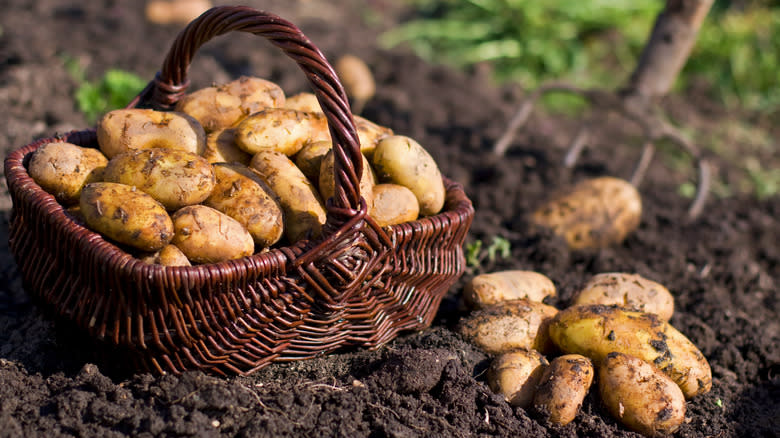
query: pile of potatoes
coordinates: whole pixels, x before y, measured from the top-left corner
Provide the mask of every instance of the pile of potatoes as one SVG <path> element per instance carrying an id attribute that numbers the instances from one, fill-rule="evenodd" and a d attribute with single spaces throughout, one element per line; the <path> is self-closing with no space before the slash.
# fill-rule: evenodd
<path id="1" fill-rule="evenodd" d="M 99 150 L 61 142 L 45 143 L 32 154 L 28 170 L 34 180 L 66 207 L 70 214 L 93 230 L 126 247 L 148 263 L 176 266 L 209 263 L 244 257 L 270 247 L 320 237 L 326 218 L 325 201 L 334 195 L 334 158 L 326 119 L 314 94 L 302 93 L 288 98 L 277 84 L 258 78 L 242 77 L 227 84 L 200 89 L 183 97 L 171 113 L 145 109 L 112 110 L 100 119 L 96 128 Z M 359 186 L 370 216 L 382 227 L 436 214 L 444 207 L 445 189 L 437 163 L 419 143 L 360 117 L 354 116 L 363 155 L 363 173 Z"/>
<path id="2" fill-rule="evenodd" d="M 607 273 L 594 276 L 576 294 L 570 307 L 560 310 L 541 302 L 544 298 L 556 295 L 555 285 L 545 275 L 529 271 L 504 271 L 476 276 L 464 286 L 464 301 L 476 310 L 459 323 L 459 331 L 464 337 L 494 357 L 487 373 L 488 383 L 493 391 L 504 395 L 510 404 L 531 410 L 554 424 L 565 425 L 575 418 L 592 383 L 596 380 L 602 403 L 612 415 L 630 429 L 649 436 L 668 434 L 676 431 L 685 419 L 686 400 L 709 391 L 712 383 L 711 369 L 706 359 L 693 343 L 668 323 L 674 311 L 674 298 L 663 285 L 635 274 Z"/>

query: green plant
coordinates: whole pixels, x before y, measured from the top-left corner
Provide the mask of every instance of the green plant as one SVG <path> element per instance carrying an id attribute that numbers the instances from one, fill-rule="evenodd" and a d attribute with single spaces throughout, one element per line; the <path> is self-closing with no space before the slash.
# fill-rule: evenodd
<path id="1" fill-rule="evenodd" d="M 65 59 L 65 67 L 78 85 L 74 95 L 78 109 L 82 112 L 90 123 L 94 123 L 100 115 L 112 110 L 126 106 L 146 85 L 147 81 L 131 72 L 117 69 L 108 69 L 101 78 L 95 81 L 88 81 L 83 69 L 75 59 Z"/>
<path id="2" fill-rule="evenodd" d="M 483 251 L 483 244 L 482 240 L 477 240 L 466 245 L 465 255 L 467 266 L 474 268 L 479 267 L 486 258 L 491 262 L 495 261 L 498 257 L 504 259 L 510 257 L 511 253 L 511 243 L 505 238 L 498 236 L 494 236 L 490 244 Z"/>

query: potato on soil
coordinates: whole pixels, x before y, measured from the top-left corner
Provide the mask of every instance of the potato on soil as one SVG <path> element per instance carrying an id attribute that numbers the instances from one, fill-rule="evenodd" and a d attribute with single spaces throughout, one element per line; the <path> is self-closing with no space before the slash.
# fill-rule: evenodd
<path id="1" fill-rule="evenodd" d="M 319 174 L 319 193 L 324 201 L 334 196 L 335 190 L 335 178 L 334 171 L 335 161 L 332 149 L 323 157 Z M 376 179 L 373 171 L 366 157 L 361 154 L 363 162 L 363 169 L 359 185 L 360 193 L 369 207 L 373 204 L 373 188 L 376 184 Z"/>
<path id="2" fill-rule="evenodd" d="M 157 24 L 171 24 L 175 23 L 182 24 L 186 24 L 198 17 L 201 14 L 211 7 L 211 2 L 207 0 L 150 0 L 146 6 L 145 13 L 148 20 Z"/>
<path id="3" fill-rule="evenodd" d="M 290 243 L 303 239 L 319 238 L 326 219 L 326 213 L 321 198 L 312 184 L 287 156 L 279 152 L 271 151 L 265 151 L 256 153 L 251 162 L 250 167 L 258 172 L 263 180 L 278 197 L 284 216 L 284 232 Z"/>
<path id="4" fill-rule="evenodd" d="M 366 101 L 372 98 L 376 91 L 376 86 L 374 78 L 368 66 L 363 60 L 356 56 L 347 54 L 341 57 L 337 60 L 334 68 L 348 96 L 353 99 L 354 113 L 360 113 Z"/>
<path id="5" fill-rule="evenodd" d="M 612 352 L 607 355 L 599 368 L 599 387 L 602 401 L 612 415 L 629 428 L 647 436 L 667 435 L 676 431 L 685 419 L 686 406 L 683 394 L 678 386 L 667 376 L 651 365 L 636 357 L 616 352 Z"/>
<path id="6" fill-rule="evenodd" d="M 637 274 L 619 273 L 602 273 L 591 278 L 573 298 L 572 305 L 600 304 L 609 305 L 615 305 L 625 308 L 638 311 L 657 314 L 663 321 L 669 321 L 674 311 L 674 298 L 667 288 L 660 284 L 645 278 Z"/>
<path id="7" fill-rule="evenodd" d="M 82 147 L 71 143 L 55 142 L 42 145 L 34 151 L 29 161 L 28 170 L 30 175 L 36 183 L 47 192 L 53 195 L 60 203 L 67 204 L 77 203 L 84 184 L 101 181 L 105 166 L 108 162 L 107 158 L 97 149 Z"/>
<path id="8" fill-rule="evenodd" d="M 534 398 L 537 385 L 548 363 L 546 359 L 538 351 L 521 349 L 504 353 L 498 356 L 492 361 L 487 373 L 488 383 L 493 392 L 502 394 L 511 405 L 526 408 L 530 406 Z"/>
<path id="9" fill-rule="evenodd" d="M 322 137 L 321 131 L 327 132 L 327 121 L 322 113 L 310 113 L 281 108 L 269 108 L 253 114 L 242 121 L 236 128 L 236 143 L 243 150 L 252 154 L 263 151 L 277 151 L 289 156 L 295 155 L 308 142 L 328 139 Z"/>
<path id="10" fill-rule="evenodd" d="M 116 156 L 109 161 L 104 174 L 104 180 L 134 186 L 148 194 L 172 211 L 184 206 L 202 203 L 211 193 L 215 184 L 215 179 L 212 167 L 203 157 L 187 152 L 177 150 L 157 148 L 131 151 Z"/>
<path id="11" fill-rule="evenodd" d="M 544 275 L 533 271 L 511 270 L 477 275 L 464 286 L 464 300 L 471 308 L 479 308 L 505 301 L 525 298 L 531 301 L 541 302 L 546 296 L 556 296 L 556 288 L 552 281 Z"/>
<path id="12" fill-rule="evenodd" d="M 436 163 L 426 150 L 413 139 L 403 136 L 388 136 L 378 142 L 372 158 L 374 169 L 380 182 L 389 182 L 407 187 L 414 193 L 418 200 L 421 215 L 428 216 L 436 214 L 442 209 L 445 199 L 445 190 L 442 176 Z"/>
<path id="13" fill-rule="evenodd" d="M 552 320 L 549 326 L 549 334 L 554 343 L 564 352 L 585 355 L 598 364 L 611 352 L 625 353 L 639 358 L 657 367 L 679 385 L 687 399 L 710 391 L 712 381 L 710 365 L 696 346 L 681 333 L 654 314 L 632 311 L 613 306 L 595 305 L 571 306 L 559 312 Z"/>
<path id="14" fill-rule="evenodd" d="M 197 263 L 213 263 L 245 257 L 254 254 L 254 242 L 251 235 L 239 222 L 224 214 L 210 207 L 203 205 L 191 205 L 177 210 L 172 216 L 175 233 L 171 242 L 179 248 L 190 261 Z"/>
<path id="15" fill-rule="evenodd" d="M 245 118 L 249 115 L 267 108 L 280 107 L 285 104 L 285 95 L 281 88 L 275 83 L 259 78 L 243 76 L 237 79 L 222 85 L 203 88 L 186 95 L 177 103 L 176 110 L 191 115 L 209 132 L 231 127 Z"/>
<path id="16" fill-rule="evenodd" d="M 333 147 L 331 141 L 317 141 L 306 143 L 303 147 L 295 156 L 295 164 L 312 183 L 319 184 L 320 171 L 323 159 Z"/>
<path id="17" fill-rule="evenodd" d="M 378 184 L 373 187 L 373 203 L 369 210 L 369 215 L 382 227 L 404 223 L 416 220 L 419 215 L 419 206 L 417 199 L 411 191 L 405 187 L 394 184 Z"/>
<path id="18" fill-rule="evenodd" d="M 569 423 L 575 418 L 592 383 L 594 374 L 594 369 L 590 360 L 583 356 L 574 354 L 560 356 L 552 360 L 541 376 L 533 402 L 534 408 L 551 422 L 560 425 L 565 425 Z"/>
<path id="19" fill-rule="evenodd" d="M 165 266 L 191 266 L 191 264 L 183 252 L 175 245 L 169 244 L 159 251 L 141 258 L 142 261 L 148 264 L 155 264 Z"/>
<path id="20" fill-rule="evenodd" d="M 235 140 L 236 136 L 236 132 L 234 128 L 227 128 L 211 132 L 207 136 L 206 146 L 202 156 L 210 163 L 229 163 L 236 162 L 247 166 L 251 160 L 252 156 L 238 147 Z"/>
<path id="21" fill-rule="evenodd" d="M 131 186 L 114 183 L 99 182 L 87 184 L 82 191 L 80 198 L 80 208 L 85 220 L 90 228 L 117 242 L 145 251 L 153 252 L 161 249 L 170 242 L 174 234 L 173 224 L 163 205 L 147 194 Z"/>
<path id="22" fill-rule="evenodd" d="M 621 179 L 609 177 L 601 177 L 583 181 L 575 186 L 571 191 L 548 202 L 533 213 L 532 220 L 536 225 L 552 229 L 555 234 L 563 237 L 571 249 L 600 248 L 619 243 L 637 228 L 640 222 L 642 208 L 641 197 L 635 188 L 629 183 Z"/>
<path id="23" fill-rule="evenodd" d="M 213 165 L 216 178 L 216 185 L 210 196 L 205 200 L 204 204 L 226 214 L 241 223 L 249 232 L 258 246 L 263 247 L 269 247 L 278 241 L 283 233 L 283 214 L 275 195 L 266 185 L 259 175 L 244 165 L 221 163 Z"/>
<path id="24" fill-rule="evenodd" d="M 553 347 L 548 336 L 548 325 L 557 312 L 556 308 L 544 304 L 523 299 L 499 303 L 474 312 L 460 322 L 458 330 L 463 336 L 489 354 L 500 354 L 520 348 L 525 349 L 533 349 L 545 353 L 552 351 Z"/>
<path id="25" fill-rule="evenodd" d="M 321 113 L 323 112 L 315 94 L 308 92 L 302 92 L 295 95 L 288 97 L 284 105 L 284 108 L 289 109 L 312 113 Z"/>
<path id="26" fill-rule="evenodd" d="M 105 114 L 97 123 L 97 137 L 100 149 L 109 160 L 118 154 L 133 150 L 159 148 L 176 149 L 200 155 L 205 148 L 206 137 L 203 128 L 194 118 L 182 113 L 157 111 L 149 109 L 118 109 Z"/>

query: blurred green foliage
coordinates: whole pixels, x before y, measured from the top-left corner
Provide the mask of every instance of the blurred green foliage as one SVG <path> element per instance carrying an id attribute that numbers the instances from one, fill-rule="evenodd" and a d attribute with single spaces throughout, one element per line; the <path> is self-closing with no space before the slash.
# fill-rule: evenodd
<path id="1" fill-rule="evenodd" d="M 147 81 L 131 72 L 117 69 L 108 69 L 100 79 L 93 81 L 87 80 L 84 70 L 75 59 L 65 58 L 65 68 L 77 83 L 77 88 L 74 95 L 78 109 L 84 114 L 89 123 L 94 123 L 100 115 L 112 110 L 125 107 L 146 85 Z"/>
<path id="2" fill-rule="evenodd" d="M 382 35 L 379 42 L 387 48 L 406 43 L 419 55 L 431 61 L 461 67 L 487 62 L 493 67 L 497 79 L 517 81 L 528 89 L 548 79 L 565 80 L 581 86 L 599 86 L 613 88 L 620 86 L 631 72 L 657 16 L 665 2 L 661 0 L 551 0 L 540 2 L 517 0 L 409 0 L 415 9 L 417 17 Z M 780 107 L 780 90 L 778 86 L 780 59 L 780 5 L 773 1 L 732 2 L 717 1 L 702 28 L 694 51 L 678 82 L 680 87 L 697 78 L 708 81 L 715 97 L 727 104 L 740 104 L 747 108 L 773 111 Z"/>

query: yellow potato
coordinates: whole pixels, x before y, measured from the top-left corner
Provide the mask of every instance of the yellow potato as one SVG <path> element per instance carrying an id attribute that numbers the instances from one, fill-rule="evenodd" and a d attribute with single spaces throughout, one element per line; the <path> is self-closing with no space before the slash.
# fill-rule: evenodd
<path id="1" fill-rule="evenodd" d="M 642 209 L 641 197 L 635 188 L 629 183 L 618 178 L 602 177 L 583 181 L 578 184 L 568 193 L 553 199 L 535 211 L 532 217 L 532 222 L 540 226 L 552 229 L 555 234 L 563 237 L 571 249 L 600 248 L 619 243 L 637 228 L 640 222 Z"/>
<path id="2" fill-rule="evenodd" d="M 155 264 L 165 266 L 191 266 L 191 263 L 180 249 L 174 245 L 168 243 L 164 248 L 157 252 L 141 258 L 142 261 L 148 264 Z"/>
<path id="3" fill-rule="evenodd" d="M 523 299 L 499 303 L 474 312 L 461 322 L 458 331 L 467 339 L 489 354 L 500 354 L 520 348 L 537 350 L 543 353 L 551 352 L 553 347 L 550 341 L 548 333 L 548 325 L 557 312 L 557 308 L 536 302 Z"/>
<path id="4" fill-rule="evenodd" d="M 364 61 L 356 56 L 352 55 L 344 55 L 338 59 L 334 67 L 337 74 L 348 96 L 353 99 L 354 103 L 355 112 L 360 113 L 366 101 L 373 97 L 376 90 L 376 86 L 373 75 Z"/>
<path id="5" fill-rule="evenodd" d="M 355 115 L 353 117 L 360 145 L 361 151 L 367 158 L 372 158 L 377 144 L 383 138 L 393 135 L 393 131 L 389 128 L 381 126 L 362 117 Z"/>
<path id="6" fill-rule="evenodd" d="M 258 78 L 244 76 L 225 84 L 201 89 L 185 96 L 177 103 L 176 110 L 191 115 L 209 132 L 231 127 L 245 118 L 249 115 L 267 108 L 280 107 L 285 104 L 285 97 L 281 88 L 273 82 Z"/>
<path id="7" fill-rule="evenodd" d="M 287 98 L 283 108 L 312 113 L 321 113 L 323 112 L 315 94 L 307 92 L 303 92 Z"/>
<path id="8" fill-rule="evenodd" d="M 243 150 L 252 154 L 263 151 L 277 151 L 289 156 L 296 154 L 307 142 L 323 140 L 317 137 L 323 126 L 327 132 L 327 122 L 323 114 L 317 113 L 309 113 L 281 108 L 269 108 L 253 114 L 242 121 L 236 128 L 236 143 Z"/>
<path id="9" fill-rule="evenodd" d="M 637 357 L 657 367 L 678 384 L 687 399 L 707 392 L 711 389 L 712 377 L 710 366 L 706 359 L 694 344 L 673 327 L 654 314 L 626 310 L 615 306 L 593 305 L 571 307 L 561 311 L 553 318 L 549 326 L 549 334 L 554 343 L 564 352 L 585 355 L 598 364 L 611 352 L 620 352 Z"/>
<path id="10" fill-rule="evenodd" d="M 487 377 L 489 385 L 494 392 L 504 395 L 506 401 L 511 404 L 525 409 L 529 407 L 533 401 L 537 385 L 548 363 L 546 359 L 537 351 L 520 349 L 504 353 L 496 357 L 492 362 L 487 372 Z"/>
<path id="11" fill-rule="evenodd" d="M 207 135 L 206 147 L 202 155 L 209 163 L 227 163 L 236 162 L 244 165 L 248 165 L 251 159 L 251 155 L 239 148 L 235 141 L 236 133 L 234 128 L 227 128 L 214 131 Z"/>
<path id="12" fill-rule="evenodd" d="M 312 183 L 319 184 L 320 171 L 323 157 L 328 154 L 332 147 L 331 141 L 315 141 L 306 143 L 300 151 L 295 156 L 295 164 Z"/>
<path id="13" fill-rule="evenodd" d="M 90 228 L 117 242 L 145 251 L 153 252 L 161 249 L 171 241 L 174 233 L 172 222 L 163 205 L 147 194 L 131 186 L 114 183 L 97 182 L 88 184 L 83 188 L 80 198 L 80 208 L 85 220 Z"/>
<path id="14" fill-rule="evenodd" d="M 551 422 L 560 425 L 565 425 L 574 420 L 593 381 L 594 369 L 590 360 L 582 355 L 563 355 L 552 360 L 541 376 L 533 402 L 534 408 Z"/>
<path id="15" fill-rule="evenodd" d="M 373 187 L 373 204 L 369 210 L 369 215 L 382 227 L 413 221 L 417 219 L 419 215 L 419 206 L 417 199 L 411 191 L 405 187 L 394 184 L 378 184 Z"/>
<path id="16" fill-rule="evenodd" d="M 378 142 L 372 158 L 372 162 L 380 182 L 389 182 L 407 187 L 414 193 L 418 200 L 421 215 L 428 216 L 436 214 L 443 208 L 445 197 L 445 190 L 442 177 L 437 165 L 428 152 L 413 139 L 403 136 L 388 136 Z"/>
<path id="17" fill-rule="evenodd" d="M 618 273 L 604 273 L 597 275 L 590 279 L 574 297 L 572 305 L 600 304 L 609 305 L 615 305 L 633 310 L 657 314 L 663 321 L 669 321 L 674 311 L 674 298 L 667 288 L 660 284 L 636 274 Z"/>
<path id="18" fill-rule="evenodd" d="M 526 298 L 531 301 L 541 302 L 546 296 L 556 296 L 556 288 L 552 281 L 542 274 L 530 271 L 512 270 L 477 275 L 464 286 L 464 300 L 471 308 L 479 308 L 505 301 Z"/>
<path id="19" fill-rule="evenodd" d="M 279 152 L 269 151 L 265 151 L 256 153 L 249 166 L 258 172 L 261 177 L 271 189 L 277 195 L 284 214 L 284 223 L 285 235 L 291 243 L 299 240 L 320 238 L 322 231 L 322 227 L 326 220 L 326 213 L 321 199 L 314 187 L 305 176 L 288 157 Z"/>
<path id="20" fill-rule="evenodd" d="M 197 263 L 216 263 L 222 261 L 236 259 L 252 255 L 254 251 L 254 242 L 251 235 L 239 222 L 224 214 L 212 208 L 202 205 L 190 205 L 177 210 L 172 216 L 175 233 L 171 242 L 179 248 L 190 261 Z"/>
<path id="21" fill-rule="evenodd" d="M 238 164 L 221 163 L 214 165 L 214 171 L 216 178 L 216 186 L 204 204 L 232 217 L 244 226 L 252 236 L 256 244 L 262 247 L 269 247 L 278 241 L 283 233 L 283 216 L 281 208 L 273 193 L 258 175 L 245 166 Z"/>
<path id="22" fill-rule="evenodd" d="M 70 143 L 55 142 L 42 145 L 32 154 L 28 167 L 29 174 L 37 184 L 47 192 L 51 194 L 60 202 L 64 204 L 70 204 L 78 202 L 81 191 L 85 184 L 92 182 L 97 182 L 102 179 L 104 170 L 108 160 L 99 150 L 83 147 Z"/>
<path id="23" fill-rule="evenodd" d="M 145 13 L 148 20 L 154 23 L 161 24 L 171 24 L 176 23 L 184 25 L 195 19 L 201 14 L 211 7 L 211 2 L 208 0 L 150 0 L 146 6 Z"/>
<path id="24" fill-rule="evenodd" d="M 334 196 L 335 190 L 335 183 L 334 168 L 335 164 L 333 151 L 331 150 L 322 158 L 319 176 L 319 193 L 324 201 Z M 363 165 L 363 170 L 359 184 L 360 193 L 369 207 L 373 204 L 373 188 L 376 184 L 376 180 L 372 169 L 366 157 L 361 154 Z"/>
<path id="25" fill-rule="evenodd" d="M 204 158 L 195 154 L 177 150 L 157 148 L 131 151 L 116 156 L 109 161 L 104 174 L 105 181 L 119 183 L 134 186 L 148 194 L 161 203 L 169 210 L 175 210 L 184 206 L 196 204 L 203 201 L 210 195 L 215 183 L 215 179 L 212 167 Z"/>
<path id="26" fill-rule="evenodd" d="M 119 109 L 107 113 L 97 123 L 97 137 L 100 149 L 109 160 L 119 154 L 132 150 L 156 148 L 164 148 L 181 150 L 199 155 L 205 148 L 205 133 L 201 125 L 194 118 L 182 113 L 157 111 L 149 109 Z"/>
<path id="27" fill-rule="evenodd" d="M 613 351 L 607 355 L 599 368 L 599 387 L 602 401 L 612 415 L 629 428 L 647 436 L 658 436 L 671 434 L 676 431 L 685 419 L 686 406 L 684 397 L 678 386 L 659 370 L 638 358 Z"/>

